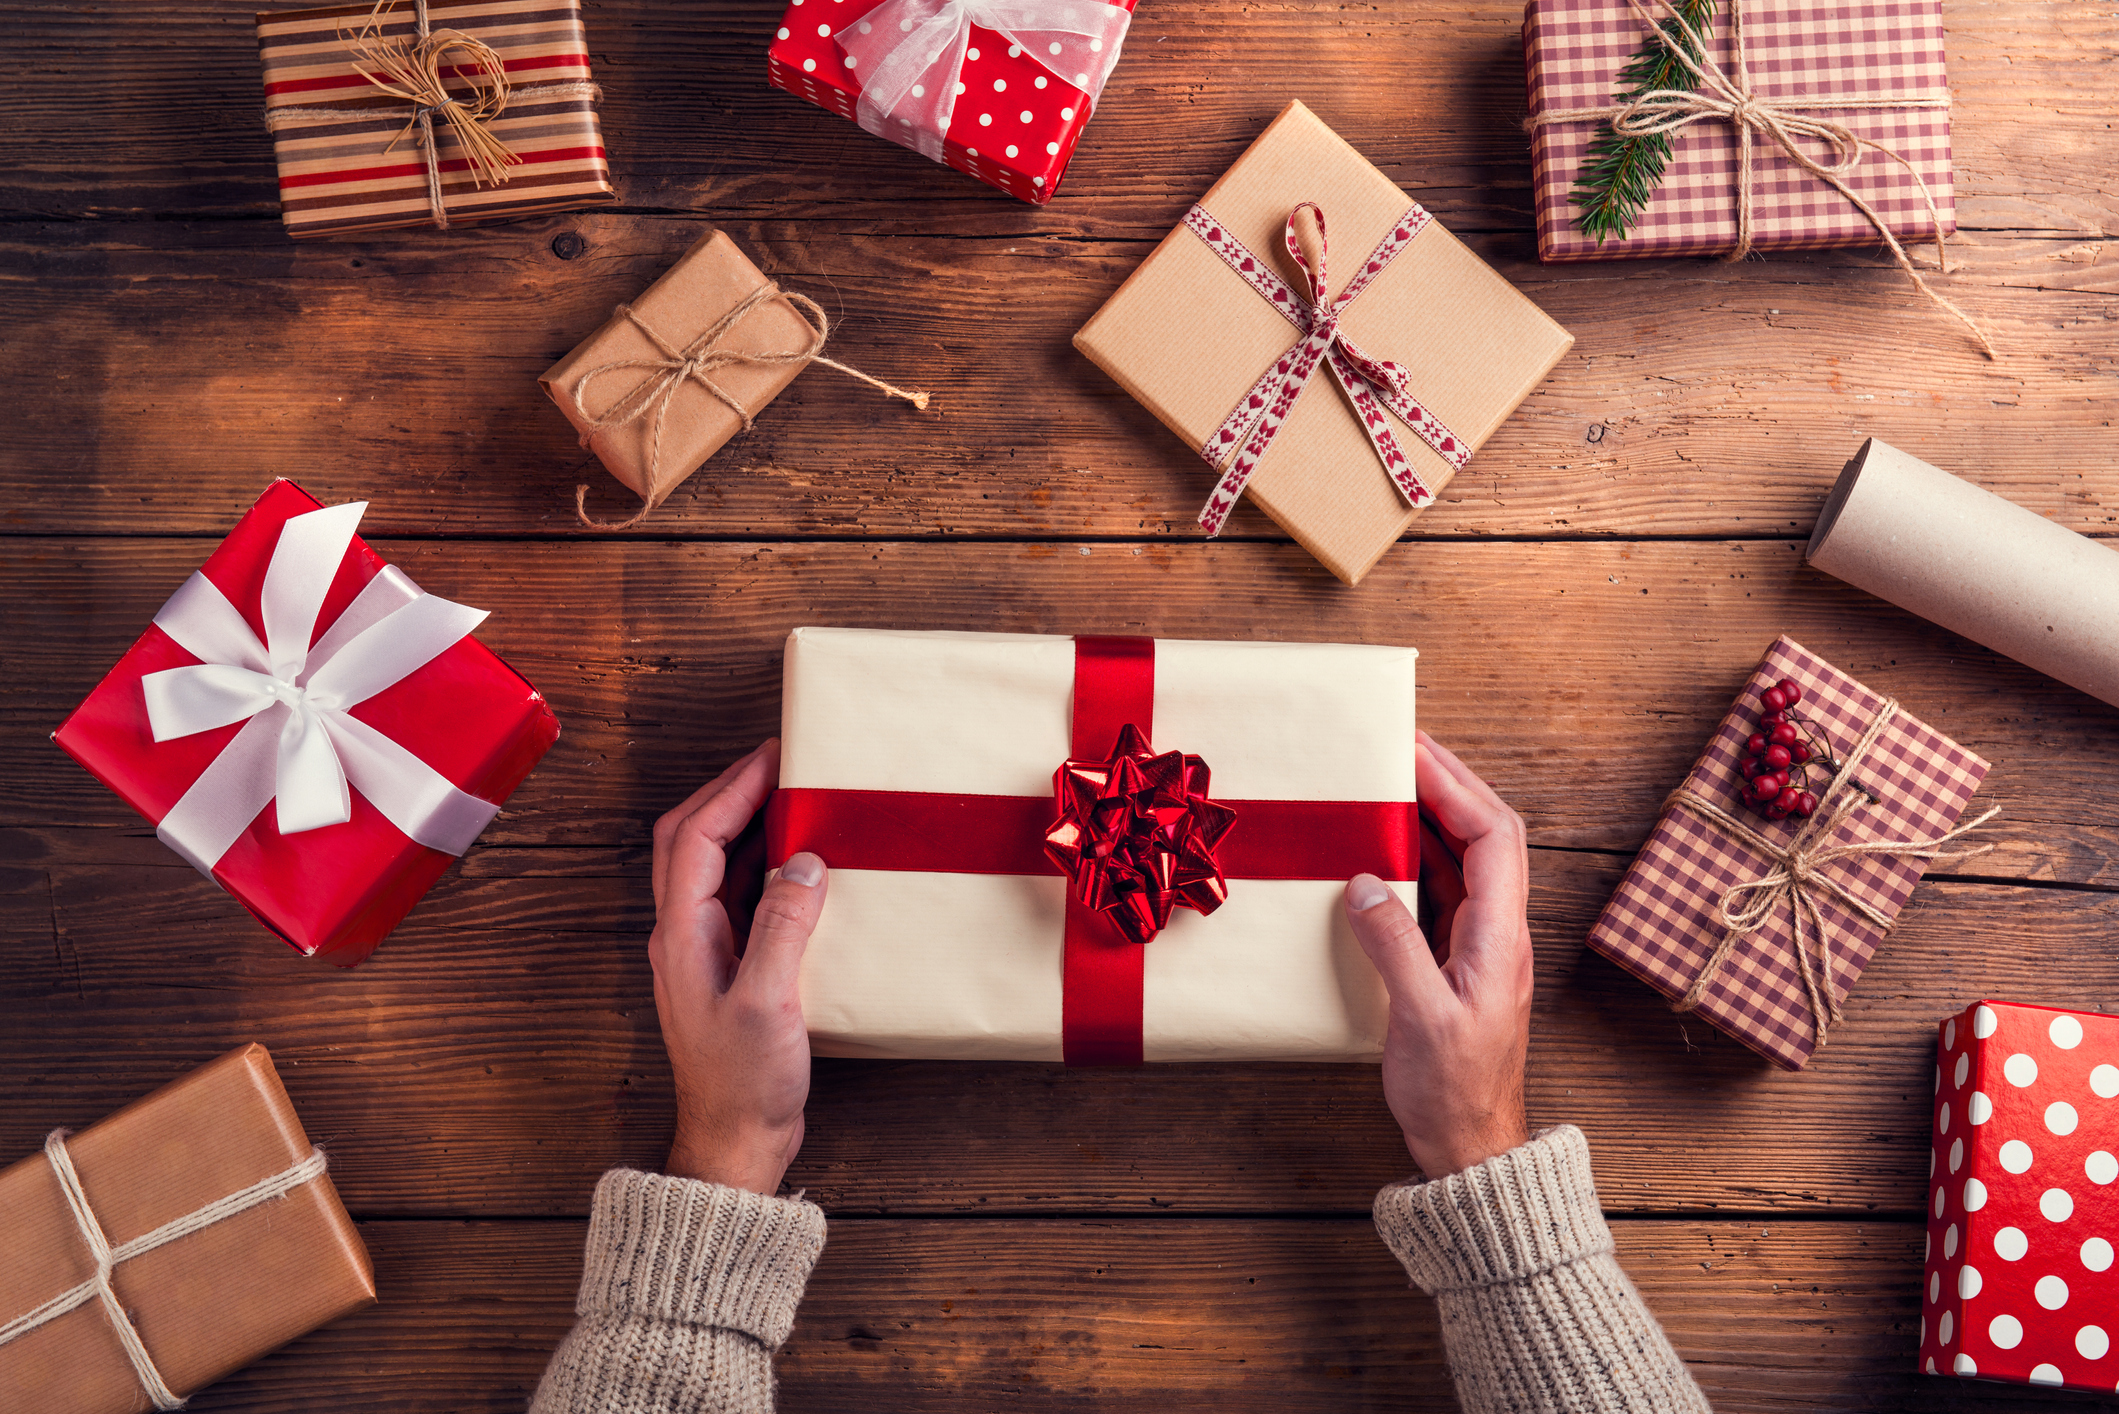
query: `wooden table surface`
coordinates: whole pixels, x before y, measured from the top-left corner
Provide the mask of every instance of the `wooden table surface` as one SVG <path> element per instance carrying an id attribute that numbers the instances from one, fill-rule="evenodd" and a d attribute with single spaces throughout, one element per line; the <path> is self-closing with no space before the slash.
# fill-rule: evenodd
<path id="1" fill-rule="evenodd" d="M 659 1162 L 673 1113 L 645 964 L 651 820 L 777 724 L 780 639 L 795 624 L 1403 642 L 1423 650 L 1423 720 L 1523 811 L 1531 828 L 1539 971 L 1529 1086 L 1532 1121 L 1584 1127 L 1623 1259 L 1719 1410 L 2032 1409 L 2058 1396 L 1914 1376 L 1933 1024 L 1975 997 L 2118 1008 L 2119 723 L 2112 709 L 1803 567 L 1800 546 L 1839 464 L 1872 433 L 2086 533 L 2112 534 L 2119 505 L 2116 16 L 2070 0 L 1949 0 L 1961 272 L 1943 283 L 2005 349 L 1991 365 L 1873 252 L 1542 267 L 1534 259 L 1514 0 L 1231 6 L 1148 0 L 1057 201 L 1032 209 L 766 87 L 771 0 L 585 0 L 621 208 L 489 228 L 291 244 L 280 228 L 248 6 L 6 0 L 0 73 L 0 381 L 11 403 L 0 482 L 0 1161 L 249 1039 L 268 1044 L 374 1255 L 384 1301 L 212 1387 L 193 1411 L 519 1410 L 569 1317 L 591 1185 L 608 1166 Z M 819 1062 L 795 1184 L 826 1206 L 832 1236 L 780 1365 L 786 1410 L 1191 1408 L 1347 1411 L 1451 1408 L 1432 1304 L 1408 1287 L 1366 1217 L 1374 1191 L 1410 1167 L 1370 1067 L 1223 1065 L 1073 1072 L 1047 1066 Z M 566 734 L 484 837 L 367 964 L 345 973 L 296 959 L 45 739 L 274 475 L 330 501 L 369 499 L 367 533 L 427 589 L 495 611 L 479 635 L 545 691 Z M 1191 523 L 1209 478 L 1190 452 L 1069 348 L 1070 334 L 1290 97 L 1300 97 L 1578 337 L 1574 351 L 1359 590 L 1344 589 L 1248 508 L 1210 545 Z M 1997 853 L 1924 883 L 1808 1072 L 1782 1075 L 1583 951 L 1584 931 L 1761 649 L 1784 630 L 1994 761 L 1982 798 L 2006 810 Z M 626 498 L 581 451 L 534 377 L 714 223 L 836 316 L 838 357 L 939 396 L 929 416 L 810 373 L 636 532 L 588 534 L 571 519 L 577 481 L 607 515 Z"/>

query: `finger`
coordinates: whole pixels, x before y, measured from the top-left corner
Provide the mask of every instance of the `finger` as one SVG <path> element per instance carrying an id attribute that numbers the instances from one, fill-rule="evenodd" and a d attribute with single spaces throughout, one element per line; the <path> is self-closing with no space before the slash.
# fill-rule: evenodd
<path id="1" fill-rule="evenodd" d="M 805 852 L 792 855 L 766 887 L 755 912 L 750 937 L 741 965 L 738 985 L 750 989 L 758 999 L 799 1004 L 799 975 L 802 958 L 822 911 L 828 887 L 826 865 L 817 855 Z"/>
<path id="2" fill-rule="evenodd" d="M 1372 874 L 1358 874 L 1348 883 L 1343 902 L 1355 937 L 1380 974 L 1394 1003 L 1413 1003 L 1433 994 L 1436 988 L 1446 986 L 1416 919 L 1403 901 L 1382 881 Z"/>
<path id="3" fill-rule="evenodd" d="M 1420 756 L 1432 757 L 1428 763 L 1431 768 L 1439 766 L 1456 784 L 1460 785 L 1491 812 L 1500 812 L 1507 808 L 1505 803 L 1493 789 L 1458 757 L 1423 731 L 1416 731 L 1416 744 L 1420 748 L 1416 755 L 1416 773 Z"/>
<path id="4" fill-rule="evenodd" d="M 677 851 L 690 839 L 694 851 L 702 840 L 711 845 L 711 880 L 704 891 L 710 896 L 721 886 L 724 848 L 748 823 L 778 782 L 779 742 L 773 738 L 727 769 L 717 780 L 693 795 L 694 807 L 670 811 L 657 825 L 654 891 L 658 910 L 666 905 L 666 886 Z"/>

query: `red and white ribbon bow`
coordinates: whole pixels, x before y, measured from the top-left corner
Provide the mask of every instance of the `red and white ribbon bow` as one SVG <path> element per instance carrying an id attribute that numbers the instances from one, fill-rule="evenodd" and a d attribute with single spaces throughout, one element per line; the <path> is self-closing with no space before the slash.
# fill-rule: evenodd
<path id="1" fill-rule="evenodd" d="M 1326 365 L 1349 399 L 1383 467 L 1408 504 L 1417 509 L 1433 502 L 1433 495 L 1418 478 L 1389 428 L 1386 408 L 1457 471 L 1469 461 L 1470 448 L 1410 395 L 1410 372 L 1399 364 L 1367 356 L 1339 327 L 1344 311 L 1433 219 L 1418 203 L 1411 204 L 1336 298 L 1331 297 L 1326 266 L 1325 216 L 1317 203 L 1301 203 L 1290 212 L 1284 230 L 1285 246 L 1310 285 L 1310 299 L 1296 292 L 1201 205 L 1192 207 L 1183 222 L 1303 335 L 1261 375 L 1200 450 L 1209 465 L 1226 469 L 1198 520 L 1210 536 L 1217 535 L 1319 364 Z M 1320 236 L 1315 270 L 1298 244 L 1294 220 L 1304 209 L 1315 213 Z"/>

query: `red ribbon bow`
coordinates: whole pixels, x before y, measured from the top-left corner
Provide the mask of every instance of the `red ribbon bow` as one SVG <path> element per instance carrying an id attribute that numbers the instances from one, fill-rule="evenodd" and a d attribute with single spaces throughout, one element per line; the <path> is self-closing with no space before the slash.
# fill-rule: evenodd
<path id="1" fill-rule="evenodd" d="M 1055 772 L 1054 785 L 1060 816 L 1045 832 L 1045 852 L 1072 880 L 1074 896 L 1086 907 L 1104 914 L 1131 943 L 1145 944 L 1167 925 L 1174 907 L 1181 905 L 1209 915 L 1227 898 L 1227 884 L 1213 851 L 1236 822 L 1237 812 L 1208 798 L 1209 769 L 1200 757 L 1175 751 L 1156 755 L 1136 725 L 1122 727 L 1110 758 L 1069 759 Z"/>
<path id="2" fill-rule="evenodd" d="M 1340 331 L 1340 316 L 1433 218 L 1414 202 L 1376 246 L 1337 298 L 1330 296 L 1325 217 L 1318 204 L 1305 202 L 1292 209 L 1284 226 L 1283 243 L 1309 286 L 1309 299 L 1291 288 L 1203 206 L 1193 206 L 1183 223 L 1303 335 L 1263 373 L 1199 451 L 1212 467 L 1228 465 L 1198 521 L 1212 537 L 1218 532 L 1320 364 L 1326 366 L 1348 396 L 1380 462 L 1408 504 L 1417 509 L 1432 502 L 1433 494 L 1419 479 L 1391 431 L 1384 410 L 1394 414 L 1456 471 L 1467 463 L 1471 449 L 1410 395 L 1411 374 L 1403 365 L 1369 356 Z M 1305 209 L 1316 214 L 1319 237 L 1317 263 L 1313 270 L 1297 239 L 1295 219 Z"/>

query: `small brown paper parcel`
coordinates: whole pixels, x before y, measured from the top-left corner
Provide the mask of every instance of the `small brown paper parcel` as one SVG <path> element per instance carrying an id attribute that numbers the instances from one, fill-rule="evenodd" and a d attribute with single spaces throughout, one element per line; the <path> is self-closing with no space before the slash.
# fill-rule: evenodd
<path id="1" fill-rule="evenodd" d="M 301 1126 L 264 1046 L 250 1044 L 231 1051 L 107 1117 L 0 1172 L 0 1385 L 6 1407 L 45 1414 L 138 1414 L 162 1402 L 148 1391 L 151 1377 L 179 1400 L 310 1330 L 375 1301 L 372 1269 L 362 1242 Z M 36 1324 L 38 1310 L 95 1281 L 99 1269 L 84 1225 L 91 1220 L 114 1253 L 108 1284 L 139 1345 L 135 1355 L 99 1295 Z M 127 1246 L 188 1218 L 205 1224 L 131 1256 Z M 59 1173 L 61 1163 L 75 1175 L 88 1216 L 77 1216 Z"/>
<path id="2" fill-rule="evenodd" d="M 619 312 L 540 377 L 539 383 L 606 468 L 652 509 L 745 426 L 745 417 L 693 378 L 681 379 L 663 406 L 614 425 L 596 426 L 654 381 L 667 358 L 648 330 L 677 350 L 687 348 L 718 321 L 772 283 L 725 234 L 717 230 L 693 245 L 663 276 Z M 730 353 L 774 357 L 809 349 L 817 331 L 783 294 L 763 298 L 728 329 L 716 346 Z M 805 366 L 801 361 L 728 362 L 713 370 L 711 379 L 753 417 L 774 399 Z M 610 364 L 626 365 L 589 380 L 577 405 L 576 390 L 584 374 Z"/>
<path id="3" fill-rule="evenodd" d="M 1398 364 L 1410 374 L 1406 393 L 1469 449 L 1482 445 L 1570 349 L 1574 338 L 1446 230 L 1430 219 L 1344 309 L 1339 328 L 1372 358 Z M 1302 334 L 1189 224 L 1180 223 L 1073 338 L 1076 347 L 1195 450 L 1214 439 L 1248 392 Z M 1415 206 L 1409 197 L 1298 101 L 1280 114 L 1198 204 L 1299 293 L 1309 288 L 1285 247 L 1284 230 L 1297 206 L 1313 202 L 1326 220 L 1330 300 L 1360 276 L 1361 263 Z M 1319 366 L 1245 488 L 1260 508 L 1342 581 L 1356 584 L 1417 516 L 1387 472 L 1347 396 Z M 1458 467 L 1392 416 L 1388 428 L 1426 490 L 1438 494 Z"/>

